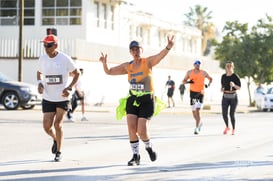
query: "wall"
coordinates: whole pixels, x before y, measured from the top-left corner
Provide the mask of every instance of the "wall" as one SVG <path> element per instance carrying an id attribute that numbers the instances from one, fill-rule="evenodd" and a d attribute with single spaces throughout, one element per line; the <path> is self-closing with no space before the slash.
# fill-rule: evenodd
<path id="1" fill-rule="evenodd" d="M 97 60 L 91 61 L 77 60 L 76 63 L 79 68 L 84 68 L 84 81 L 86 85 L 87 95 L 88 96 L 87 101 L 88 104 L 94 104 L 101 101 L 103 98 L 105 103 L 118 103 L 119 98 L 127 95 L 129 86 L 127 82 L 127 75 L 119 76 L 110 76 L 105 74 L 102 68 L 102 64 L 98 61 L 99 53 L 97 56 Z M 167 80 L 169 74 L 176 83 L 176 89 L 174 94 L 174 98 L 176 102 L 181 102 L 178 89 L 180 83 L 184 77 L 187 70 L 192 68 L 192 60 L 185 61 L 185 63 L 175 69 L 164 68 L 163 64 L 167 62 L 167 58 L 158 65 L 158 66 L 153 69 L 154 80 L 156 95 L 165 101 L 167 101 L 166 93 L 165 88 L 165 84 Z M 211 86 L 207 90 L 206 88 L 205 101 L 207 103 L 220 103 L 221 98 L 220 85 L 220 81 L 221 75 L 224 71 L 217 66 L 215 61 L 208 60 L 202 62 L 201 67 L 205 69 L 213 78 L 213 82 Z M 23 65 L 23 81 L 30 83 L 36 84 L 36 73 L 37 59 L 33 60 L 24 60 Z M 5 74 L 16 80 L 18 76 L 18 65 L 17 60 L 13 59 L 6 60 L 0 59 L 0 71 Z M 240 99 L 240 103 L 248 104 L 248 93 L 246 88 L 246 84 L 244 80 L 242 80 L 242 89 L 238 92 Z M 189 101 L 188 95 L 189 85 L 186 86 L 185 102 L 188 103 Z M 115 63 L 109 63 L 109 67 L 116 65 Z M 256 87 L 253 86 L 253 92 Z M 169 55 L 166 57 L 170 58 Z"/>

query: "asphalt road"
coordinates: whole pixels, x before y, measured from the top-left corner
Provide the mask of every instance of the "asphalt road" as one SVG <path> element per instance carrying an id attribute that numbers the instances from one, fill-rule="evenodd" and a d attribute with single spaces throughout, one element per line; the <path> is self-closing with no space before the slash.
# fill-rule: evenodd
<path id="1" fill-rule="evenodd" d="M 198 180 L 273 180 L 273 128 L 272 112 L 238 111 L 237 116 L 237 126 L 235 135 L 223 135 L 224 124 L 218 111 L 202 111 L 202 120 L 204 125 L 200 135 L 193 135 L 194 124 L 190 110 L 180 107 L 165 110 L 158 116 L 153 118 L 150 127 L 152 142 L 158 154 L 158 160 L 151 162 L 144 148 L 144 144 L 140 142 L 141 165 L 131 167 L 127 166 L 127 162 L 132 156 L 127 134 L 126 120 L 119 121 L 115 120 L 114 108 L 101 108 L 87 112 L 88 121 L 65 122 L 64 129 L 63 161 L 59 162 L 53 162 L 54 155 L 51 154 L 51 148 L 52 140 L 43 132 L 41 119 L 42 115 L 40 110 L 16 111 L 7 111 L 0 108 L 0 180 L 47 181 L 56 181 L 115 180 L 138 180 L 164 180 L 185 180 L 189 181 Z"/>

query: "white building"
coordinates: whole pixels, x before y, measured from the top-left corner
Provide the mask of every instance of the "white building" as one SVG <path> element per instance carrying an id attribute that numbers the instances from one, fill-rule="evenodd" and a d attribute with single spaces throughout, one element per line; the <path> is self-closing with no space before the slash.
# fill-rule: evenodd
<path id="1" fill-rule="evenodd" d="M 36 61 L 40 55 L 44 53 L 43 46 L 40 42 L 46 35 L 46 28 L 56 28 L 59 41 L 59 49 L 73 57 L 78 65 L 85 69 L 85 76 L 90 96 L 90 102 L 96 102 L 103 98 L 108 102 L 116 102 L 118 98 L 127 94 L 128 86 L 126 83 L 126 76 L 110 77 L 104 74 L 101 65 L 98 61 L 101 52 L 105 52 L 108 54 L 110 66 L 119 63 L 130 60 L 128 47 L 131 40 L 137 40 L 141 42 L 144 48 L 144 56 L 151 55 L 166 47 L 167 41 L 167 35 L 175 35 L 175 45 L 168 56 L 154 69 L 156 89 L 160 95 L 164 94 L 164 87 L 168 74 L 176 81 L 177 87 L 183 78 L 187 69 L 192 68 L 193 61 L 197 58 L 202 60 L 202 68 L 210 72 L 216 82 L 220 79 L 218 75 L 224 71 L 219 68 L 218 61 L 206 59 L 205 57 L 201 57 L 201 33 L 198 29 L 168 22 L 160 20 L 148 12 L 143 12 L 139 10 L 128 0 L 24 0 L 25 8 L 24 14 L 23 39 L 24 54 L 23 69 L 23 80 L 27 82 L 36 83 Z M 18 77 L 19 33 L 19 25 L 20 9 L 19 0 L 0 0 L 0 71 L 15 79 Z M 212 94 L 208 94 L 208 99 L 213 99 Z M 177 98 L 179 100 L 179 95 L 177 90 Z"/>

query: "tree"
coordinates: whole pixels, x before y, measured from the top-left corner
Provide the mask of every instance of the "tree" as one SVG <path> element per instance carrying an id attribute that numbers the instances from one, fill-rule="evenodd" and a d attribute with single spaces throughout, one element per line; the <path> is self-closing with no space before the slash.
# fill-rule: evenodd
<path id="1" fill-rule="evenodd" d="M 256 68 L 256 72 L 254 75 L 255 79 L 254 79 L 256 83 L 263 83 L 268 84 L 272 83 L 273 79 L 273 28 L 272 19 L 270 16 L 266 16 L 266 19 L 260 19 L 255 27 L 253 27 L 252 32 L 253 38 L 256 43 L 256 50 L 255 48 L 256 54 L 255 64 Z"/>
<path id="2" fill-rule="evenodd" d="M 187 21 L 184 23 L 187 25 L 197 27 L 202 33 L 202 49 L 201 51 L 202 55 L 207 55 L 210 53 L 211 45 L 211 41 L 216 38 L 217 30 L 214 24 L 211 22 L 210 21 L 212 18 L 211 13 L 212 15 L 212 11 L 208 11 L 208 9 L 207 7 L 203 7 L 199 5 L 196 5 L 194 8 L 190 7 L 190 12 L 184 15 L 187 17 Z"/>
<path id="3" fill-rule="evenodd" d="M 250 85 L 253 79 L 256 84 L 265 83 L 271 83 L 273 80 L 273 29 L 272 21 L 271 17 L 267 16 L 265 20 L 259 20 L 257 25 L 250 30 L 248 28 L 248 24 L 242 24 L 236 21 L 234 22 L 226 22 L 224 29 L 225 34 L 221 43 L 215 43 L 215 53 L 216 59 L 220 60 L 220 65 L 223 69 L 226 60 L 231 60 L 235 63 L 236 71 L 242 78 L 246 78 L 247 82 L 247 86 L 249 95 L 249 102 L 251 106 L 252 104 Z"/>

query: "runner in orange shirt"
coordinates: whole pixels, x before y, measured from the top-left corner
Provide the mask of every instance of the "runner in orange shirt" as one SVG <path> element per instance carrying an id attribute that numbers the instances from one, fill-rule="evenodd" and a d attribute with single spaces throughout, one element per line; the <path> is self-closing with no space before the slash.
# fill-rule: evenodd
<path id="1" fill-rule="evenodd" d="M 122 63 L 119 65 L 109 68 L 107 64 L 107 54 L 101 53 L 100 61 L 102 62 L 105 73 L 109 75 L 119 75 L 128 74 L 128 81 L 130 85 L 129 95 L 126 101 L 126 107 L 127 123 L 129 138 L 130 143 L 133 154 L 132 159 L 128 161 L 128 166 L 136 165 L 140 165 L 139 142 L 140 139 L 144 142 L 146 151 L 147 151 L 150 157 L 151 161 L 155 161 L 157 159 L 157 155 L 152 146 L 148 129 L 149 123 L 154 113 L 154 105 L 155 99 L 154 92 L 152 71 L 152 67 L 156 66 L 169 52 L 173 46 L 174 42 L 174 36 L 170 36 L 167 40 L 167 46 L 158 53 L 154 55 L 143 58 L 141 56 L 142 51 L 142 47 L 138 41 L 132 41 L 129 46 L 129 51 L 133 59 L 133 60 Z"/>
<path id="2" fill-rule="evenodd" d="M 196 126 L 194 130 L 194 134 L 199 134 L 202 125 L 201 121 L 200 112 L 201 106 L 202 108 L 204 93 L 204 87 L 208 87 L 210 85 L 212 81 L 212 77 L 205 71 L 200 69 L 200 64 L 202 63 L 198 60 L 197 59 L 194 63 L 194 69 L 187 71 L 187 72 L 183 80 L 183 83 L 190 83 L 190 105 L 192 106 L 192 110 L 193 116 L 196 122 Z M 205 85 L 205 79 L 206 77 L 209 81 L 209 83 Z"/>

